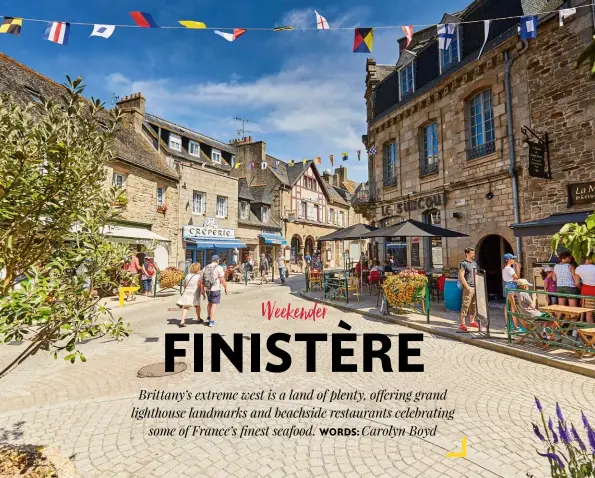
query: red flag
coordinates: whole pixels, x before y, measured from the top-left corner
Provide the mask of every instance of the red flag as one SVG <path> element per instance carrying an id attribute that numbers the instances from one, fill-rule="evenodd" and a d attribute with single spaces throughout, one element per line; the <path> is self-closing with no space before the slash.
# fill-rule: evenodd
<path id="1" fill-rule="evenodd" d="M 403 26 L 401 27 L 407 39 L 408 40 L 405 48 L 408 48 L 412 40 L 413 36 L 414 27 L 412 26 Z"/>

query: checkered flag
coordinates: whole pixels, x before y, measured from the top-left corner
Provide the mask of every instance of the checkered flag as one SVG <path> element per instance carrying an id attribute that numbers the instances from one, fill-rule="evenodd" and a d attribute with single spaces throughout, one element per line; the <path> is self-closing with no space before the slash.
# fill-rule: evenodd
<path id="1" fill-rule="evenodd" d="M 369 155 L 374 156 L 377 152 L 377 150 L 375 146 L 372 146 L 369 151 Z"/>

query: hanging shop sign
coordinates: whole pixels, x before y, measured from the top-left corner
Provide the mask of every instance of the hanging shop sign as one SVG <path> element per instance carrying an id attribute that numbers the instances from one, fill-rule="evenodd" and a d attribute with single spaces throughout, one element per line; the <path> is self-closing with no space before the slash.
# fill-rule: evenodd
<path id="1" fill-rule="evenodd" d="M 399 202 L 393 205 L 381 206 L 382 216 L 389 216 L 393 214 L 401 214 L 405 212 L 430 209 L 442 205 L 446 203 L 446 193 L 445 192 L 422 197 L 418 199 Z"/>
<path id="2" fill-rule="evenodd" d="M 182 228 L 183 239 L 190 238 L 235 238 L 235 229 L 230 229 L 220 228 L 215 218 L 208 218 L 202 226 L 193 226 L 187 225 Z"/>
<path id="3" fill-rule="evenodd" d="M 568 208 L 574 205 L 587 204 L 591 204 L 595 202 L 595 181 L 591 181 L 593 182 L 570 184 L 568 186 Z"/>
<path id="4" fill-rule="evenodd" d="M 529 175 L 532 177 L 547 179 L 551 179 L 551 174 L 549 152 L 549 140 L 547 132 L 541 137 L 531 130 L 530 128 L 523 126 L 521 131 L 525 136 L 525 141 L 529 146 Z"/>

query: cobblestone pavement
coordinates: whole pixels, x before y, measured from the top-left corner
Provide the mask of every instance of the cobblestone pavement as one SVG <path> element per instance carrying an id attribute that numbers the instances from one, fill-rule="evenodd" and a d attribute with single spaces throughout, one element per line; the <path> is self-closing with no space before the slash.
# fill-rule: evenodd
<path id="1" fill-rule="evenodd" d="M 261 364 L 265 365 L 271 355 L 265 350 L 266 336 L 275 332 L 317 332 L 326 333 L 347 332 L 337 327 L 340 318 L 349 323 L 357 334 L 375 332 L 396 336 L 413 330 L 330 309 L 324 319 L 315 321 L 265 320 L 260 304 L 268 299 L 279 304 L 310 308 L 314 305 L 291 294 L 301 285 L 297 276 L 288 287 L 275 284 L 260 287 L 233 285 L 228 296 L 223 297 L 215 330 L 193 323 L 184 329 L 177 328 L 178 312 L 169 310 L 174 304 L 176 296 L 123 307 L 122 314 L 136 330 L 123 344 L 107 340 L 93 341 L 82 346 L 88 361 L 74 365 L 42 355 L 31 358 L 0 383 L 0 439 L 53 446 L 72 458 L 83 477 L 317 477 L 503 477 L 548 476 L 548 469 L 534 449 L 540 446 L 532 431 L 531 422 L 539 423 L 533 396 L 538 396 L 551 414 L 557 401 L 569 419 L 579 426 L 581 408 L 595 422 L 592 401 L 595 394 L 595 380 L 426 334 L 420 347 L 422 356 L 411 358 L 411 363 L 425 363 L 425 373 L 383 373 L 377 369 L 372 373 L 331 373 L 331 342 L 317 345 L 317 373 L 305 373 L 305 343 L 281 344 L 292 356 L 292 369 L 282 374 L 250 372 L 248 359 L 243 374 L 236 371 L 224 358 L 221 372 L 193 373 L 193 347 L 187 346 L 188 371 L 165 378 L 137 378 L 137 371 L 143 366 L 164 361 L 164 333 L 221 333 L 231 343 L 233 333 L 242 333 L 246 357 L 253 345 L 248 334 L 261 333 Z M 454 419 L 291 419 L 271 418 L 221 419 L 131 419 L 133 407 L 156 407 L 179 410 L 190 407 L 187 403 L 139 401 L 140 389 L 175 392 L 232 391 L 314 391 L 419 391 L 434 392 L 448 390 L 446 402 L 409 403 L 409 407 L 455 409 Z M 194 410 L 229 409 L 265 410 L 271 406 L 284 410 L 321 407 L 324 411 L 359 410 L 396 410 L 408 407 L 401 402 L 339 401 L 278 400 L 272 401 L 232 402 L 192 401 Z M 257 426 L 314 428 L 314 436 L 286 438 L 274 437 L 149 437 L 150 427 L 185 427 L 188 423 L 204 427 Z M 431 427 L 438 424 L 437 436 L 419 437 L 350 436 L 322 437 L 317 427 L 406 427 L 413 425 Z M 467 458 L 452 459 L 445 456 L 448 451 L 458 451 L 465 435 L 469 441 Z M 0 365 L 18 353 L 19 345 L 0 346 Z M 361 338 L 355 348 L 355 358 L 345 358 L 345 362 L 361 364 Z M 205 338 L 205 357 L 209 356 L 209 338 Z M 396 350 L 390 353 L 396 367 Z"/>

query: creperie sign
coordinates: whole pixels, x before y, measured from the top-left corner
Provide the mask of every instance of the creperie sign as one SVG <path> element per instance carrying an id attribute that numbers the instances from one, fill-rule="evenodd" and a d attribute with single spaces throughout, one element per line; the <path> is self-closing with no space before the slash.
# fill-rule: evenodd
<path id="1" fill-rule="evenodd" d="M 183 226 L 183 238 L 235 238 L 235 230 L 231 229 L 226 229 L 211 225 L 207 226 L 190 226 L 186 225 L 188 226 Z"/>

